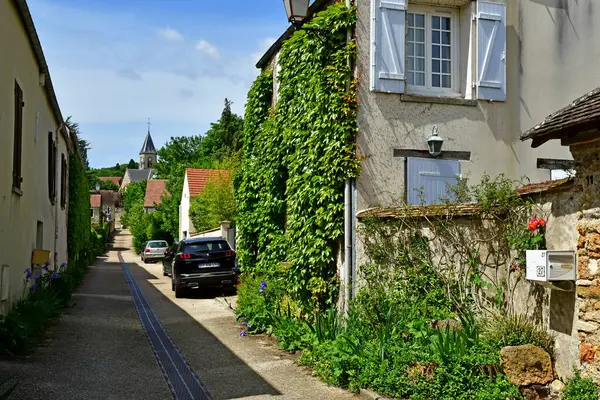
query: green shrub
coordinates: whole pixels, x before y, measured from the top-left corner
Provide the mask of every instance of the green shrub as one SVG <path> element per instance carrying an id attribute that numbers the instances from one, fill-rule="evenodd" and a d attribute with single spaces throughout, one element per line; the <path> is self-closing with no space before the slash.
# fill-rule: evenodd
<path id="1" fill-rule="evenodd" d="M 553 357 L 554 353 L 555 336 L 542 327 L 533 323 L 524 315 L 517 315 L 515 316 L 497 316 L 489 318 L 483 321 L 483 330 L 482 334 L 487 340 L 497 343 L 498 347 L 524 345 L 525 344 L 533 344 L 544 349 Z"/>
<path id="2" fill-rule="evenodd" d="M 600 389 L 591 378 L 582 378 L 579 371 L 575 371 L 573 378 L 568 382 L 564 390 L 562 398 L 564 400 L 597 400 L 600 396 Z"/>

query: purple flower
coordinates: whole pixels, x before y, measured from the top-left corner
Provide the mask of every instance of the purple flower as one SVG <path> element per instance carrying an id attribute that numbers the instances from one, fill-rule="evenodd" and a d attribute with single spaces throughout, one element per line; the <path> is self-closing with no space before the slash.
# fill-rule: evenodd
<path id="1" fill-rule="evenodd" d="M 61 264 L 60 269 L 63 269 L 67 267 L 67 263 L 65 262 Z"/>
<path id="2" fill-rule="evenodd" d="M 35 282 L 36 281 L 40 279 L 40 275 L 38 274 L 37 273 L 34 277 Z"/>
<path id="3" fill-rule="evenodd" d="M 29 281 L 32 277 L 32 272 L 30 268 L 26 268 L 25 270 L 26 276 L 26 281 Z"/>
<path id="4" fill-rule="evenodd" d="M 254 327 L 251 325 L 247 325 L 248 330 L 249 329 L 252 329 Z"/>
<path id="5" fill-rule="evenodd" d="M 243 329 L 240 333 L 241 338 L 242 337 L 245 337 L 247 334 L 248 333 L 244 330 Z"/>
<path id="6" fill-rule="evenodd" d="M 260 294 L 264 293 L 265 288 L 266 290 L 267 285 L 265 281 L 262 281 L 261 284 L 261 288 L 260 286 L 259 292 Z"/>
<path id="7" fill-rule="evenodd" d="M 246 321 L 243 321 L 242 324 L 242 326 L 247 327 L 248 326 Z"/>
<path id="8" fill-rule="evenodd" d="M 36 284 L 32 284 L 29 289 L 31 291 L 29 292 L 33 292 L 36 288 L 37 286 Z"/>
<path id="9" fill-rule="evenodd" d="M 45 265 L 41 268 L 45 271 L 48 272 L 49 268 L 48 264 L 43 264 Z"/>
<path id="10" fill-rule="evenodd" d="M 52 281 L 58 278 L 59 276 L 59 274 L 55 272 L 55 274 L 54 272 L 51 276 L 50 274 L 50 280 Z"/>

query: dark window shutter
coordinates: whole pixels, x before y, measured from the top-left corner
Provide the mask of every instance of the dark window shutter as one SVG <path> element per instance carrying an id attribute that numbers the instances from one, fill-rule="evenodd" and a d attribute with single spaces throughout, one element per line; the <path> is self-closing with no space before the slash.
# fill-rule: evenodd
<path id="1" fill-rule="evenodd" d="M 49 198 L 53 203 L 53 178 L 52 180 L 53 174 L 53 157 L 54 145 L 53 136 L 52 132 L 48 132 L 48 163 L 47 167 L 48 173 L 48 190 Z"/>
<path id="2" fill-rule="evenodd" d="M 23 91 L 15 80 L 14 95 L 14 136 L 13 159 L 13 187 L 20 190 L 22 185 L 22 133 L 23 111 L 24 104 L 23 99 Z"/>
<path id="3" fill-rule="evenodd" d="M 67 163 L 66 158 L 64 154 L 61 154 L 61 206 L 63 209 L 66 207 L 67 185 Z"/>

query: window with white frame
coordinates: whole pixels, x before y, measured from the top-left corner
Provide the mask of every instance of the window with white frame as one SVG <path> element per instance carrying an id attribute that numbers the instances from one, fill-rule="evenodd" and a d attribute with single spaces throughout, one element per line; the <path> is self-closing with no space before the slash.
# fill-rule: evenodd
<path id="1" fill-rule="evenodd" d="M 453 59 L 453 54 L 457 53 L 458 44 L 455 39 L 457 35 L 456 16 L 451 11 L 443 12 L 421 8 L 414 11 L 410 6 L 407 13 L 406 56 L 406 80 L 409 88 L 436 91 L 450 91 L 455 89 L 454 78 L 457 74 L 458 70 Z"/>
<path id="2" fill-rule="evenodd" d="M 462 90 L 471 90 L 467 80 L 466 88 L 460 89 L 460 83 L 459 20 L 466 20 L 458 16 L 471 10 L 473 6 L 469 5 L 462 8 L 447 8 L 409 4 L 409 0 L 371 0 L 371 56 L 370 85 L 371 91 L 389 93 L 403 93 L 422 94 L 428 96 L 458 96 Z M 469 48 L 469 61 L 474 60 L 468 67 L 473 69 L 476 73 L 475 85 L 478 99 L 498 101 L 506 101 L 506 5 L 500 2 L 479 0 L 476 4 L 475 22 L 477 30 L 472 30 L 469 25 L 470 39 L 475 41 L 477 49 L 475 53 Z"/>

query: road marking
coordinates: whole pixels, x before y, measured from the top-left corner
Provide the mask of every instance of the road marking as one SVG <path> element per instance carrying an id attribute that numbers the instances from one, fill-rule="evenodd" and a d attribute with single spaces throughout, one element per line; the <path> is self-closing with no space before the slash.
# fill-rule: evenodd
<path id="1" fill-rule="evenodd" d="M 157 362 L 161 369 L 175 400 L 212 400 L 212 398 L 180 351 L 174 344 L 152 309 L 119 250 L 118 255 L 141 323 L 146 333 Z"/>

